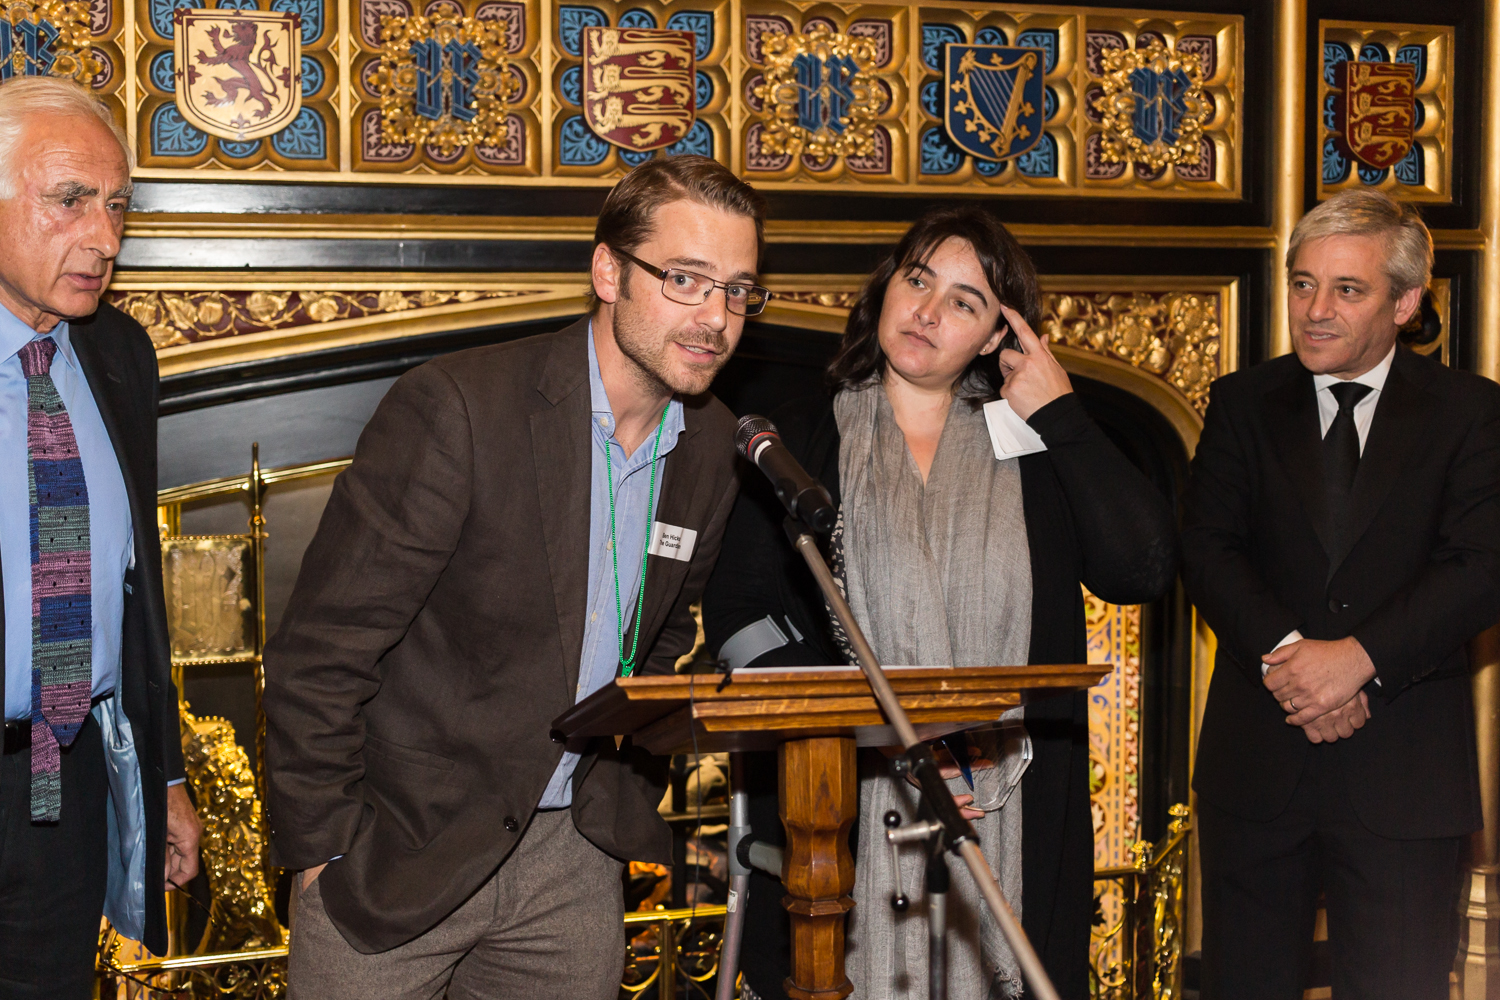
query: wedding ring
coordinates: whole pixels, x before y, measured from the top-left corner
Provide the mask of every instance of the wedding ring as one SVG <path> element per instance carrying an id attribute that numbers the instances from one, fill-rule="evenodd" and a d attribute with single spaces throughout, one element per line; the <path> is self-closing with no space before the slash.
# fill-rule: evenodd
<path id="1" fill-rule="evenodd" d="M 1290 699 L 1289 703 L 1293 712 L 1296 712 L 1297 710 L 1294 699 Z"/>

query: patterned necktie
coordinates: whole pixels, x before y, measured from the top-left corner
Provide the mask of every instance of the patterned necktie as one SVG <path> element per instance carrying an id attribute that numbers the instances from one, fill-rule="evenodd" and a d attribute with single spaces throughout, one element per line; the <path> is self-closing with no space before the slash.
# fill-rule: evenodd
<path id="1" fill-rule="evenodd" d="M 58 345 L 50 337 L 30 342 L 18 353 L 28 385 L 27 441 L 32 583 L 32 746 L 30 810 L 32 822 L 58 822 L 61 803 L 60 748 L 72 744 L 89 712 L 92 681 L 92 627 L 89 504 L 84 472 L 72 424 L 49 372 Z"/>

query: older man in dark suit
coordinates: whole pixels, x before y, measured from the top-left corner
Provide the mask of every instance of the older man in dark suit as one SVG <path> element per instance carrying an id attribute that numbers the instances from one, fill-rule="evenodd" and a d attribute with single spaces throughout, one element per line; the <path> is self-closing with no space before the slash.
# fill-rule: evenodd
<path id="1" fill-rule="evenodd" d="M 130 147 L 107 109 L 78 85 L 60 79 L 27 77 L 0 86 L 0 408 L 0 582 L 3 586 L 1 701 L 4 707 L 4 748 L 0 763 L 0 998 L 89 998 L 101 911 L 125 934 L 161 954 L 167 948 L 163 884 L 181 886 L 196 874 L 199 828 L 184 787 L 176 694 L 171 678 L 155 512 L 157 371 L 152 343 L 139 324 L 99 301 L 118 251 L 130 189 Z"/>
<path id="2" fill-rule="evenodd" d="M 1319 890 L 1326 894 L 1334 997 L 1443 1000 L 1457 942 L 1456 894 L 1463 837 L 1480 826 L 1476 753 L 1465 641 L 1500 619 L 1500 386 L 1399 347 L 1396 333 L 1418 310 L 1432 264 L 1431 238 L 1417 213 L 1372 190 L 1338 195 L 1307 214 L 1294 231 L 1287 260 L 1290 323 L 1295 354 L 1216 381 L 1185 501 L 1183 548 L 1187 590 L 1220 640 L 1205 712 L 1194 783 L 1199 798 L 1204 902 L 1203 998 L 1301 998 Z"/>
<path id="3" fill-rule="evenodd" d="M 684 155 L 641 165 L 612 191 L 598 220 L 592 269 L 593 314 L 559 333 L 452 355 L 419 367 L 396 383 L 364 431 L 352 466 L 338 480 L 266 662 L 270 812 L 275 850 L 283 866 L 306 869 L 292 923 L 290 983 L 295 998 L 516 997 L 605 1000 L 617 995 L 624 956 L 621 869 L 624 860 L 670 861 L 670 835 L 655 810 L 664 789 L 662 762 L 613 739 L 567 748 L 549 739 L 551 720 L 619 674 L 668 672 L 695 641 L 691 604 L 703 593 L 736 492 L 730 412 L 706 391 L 768 293 L 755 284 L 764 210 L 758 196 L 717 162 Z"/>

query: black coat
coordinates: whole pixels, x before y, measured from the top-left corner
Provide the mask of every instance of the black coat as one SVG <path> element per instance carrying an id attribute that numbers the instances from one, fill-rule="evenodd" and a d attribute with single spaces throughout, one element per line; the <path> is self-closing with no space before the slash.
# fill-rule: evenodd
<path id="1" fill-rule="evenodd" d="M 1019 459 L 1033 589 L 1029 660 L 1034 664 L 1086 662 L 1087 652 L 1082 584 L 1108 603 L 1137 604 L 1159 599 L 1171 585 L 1176 571 L 1176 532 L 1168 500 L 1118 451 L 1086 413 L 1075 393 L 1039 409 L 1029 420 L 1049 450 Z M 1025 710 L 1035 756 L 1023 779 L 1023 923 L 1064 997 L 1081 997 L 1087 994 L 1087 953 L 1092 912 L 1092 824 L 1088 794 L 1087 702 L 1083 692 L 1031 701 Z M 815 583 L 781 531 L 782 511 L 763 476 L 747 472 L 745 489 L 732 515 L 718 564 L 705 595 L 703 617 L 708 648 L 715 651 L 738 630 L 770 614 L 787 618 L 806 639 L 765 654 L 751 666 L 808 665 L 844 662 L 831 637 L 825 606 Z M 839 436 L 830 398 L 819 397 L 790 404 L 772 415 L 787 447 L 839 500 Z M 762 995 L 780 981 L 765 973 L 751 982 Z M 751 890 L 752 912 L 768 902 L 769 892 Z M 757 835 L 781 840 L 772 820 Z M 756 973 L 747 956 L 747 977 Z"/>
<path id="2" fill-rule="evenodd" d="M 1247 820 L 1269 821 L 1286 808 L 1311 753 L 1331 753 L 1347 780 L 1349 801 L 1360 822 L 1377 835 L 1401 839 L 1459 836 L 1481 826 L 1466 640 L 1500 620 L 1500 386 L 1399 348 L 1376 408 L 1356 478 L 1342 545 L 1326 522 L 1319 422 L 1313 377 L 1292 355 L 1217 380 L 1184 502 L 1184 576 L 1189 594 L 1218 638 L 1218 654 L 1201 729 L 1194 788 L 1207 802 Z M 1367 684 L 1372 717 L 1351 739 L 1313 746 L 1262 684 L 1261 658 L 1294 628 L 1310 639 L 1357 638 L 1373 661 L 1381 684 Z"/>
<path id="3" fill-rule="evenodd" d="M 144 943 L 154 953 L 164 954 L 167 946 L 164 887 L 167 782 L 184 776 L 177 693 L 171 678 L 171 661 L 162 584 L 161 552 L 156 524 L 158 368 L 153 344 L 140 324 L 113 307 L 103 303 L 90 319 L 69 322 L 69 337 L 115 451 L 125 484 L 133 528 L 135 565 L 125 576 L 121 672 L 117 694 L 133 730 L 140 764 L 146 823 L 146 917 Z M 4 649 L 4 616 L 0 613 L 0 658 Z M 4 701 L 4 671 L 0 669 L 0 704 Z"/>

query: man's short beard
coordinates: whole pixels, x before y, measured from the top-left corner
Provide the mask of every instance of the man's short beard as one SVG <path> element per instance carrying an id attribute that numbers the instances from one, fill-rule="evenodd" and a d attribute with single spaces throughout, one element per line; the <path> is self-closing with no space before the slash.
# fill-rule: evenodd
<path id="1" fill-rule="evenodd" d="M 663 335 L 649 329 L 635 310 L 623 304 L 631 299 L 626 282 L 613 309 L 612 326 L 616 343 L 623 355 L 632 362 L 633 374 L 645 390 L 653 394 L 667 393 L 691 396 L 707 391 L 718 372 L 729 359 L 728 344 L 722 333 L 703 331 L 692 333 L 682 330 L 670 331 Z M 667 360 L 667 355 L 678 342 L 691 345 L 708 347 L 718 353 L 718 363 L 702 373 L 702 377 L 688 381 L 681 377 L 684 373 L 674 373 Z"/>

